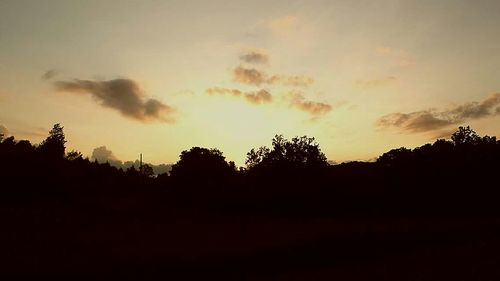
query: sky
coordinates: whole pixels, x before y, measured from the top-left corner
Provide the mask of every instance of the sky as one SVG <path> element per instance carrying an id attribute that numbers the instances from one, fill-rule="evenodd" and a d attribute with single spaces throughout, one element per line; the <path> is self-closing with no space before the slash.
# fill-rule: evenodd
<path id="1" fill-rule="evenodd" d="M 279 1 L 221 1 L 123 1 L 50 1 L 0 0 L 0 129 L 4 134 L 38 143 L 44 139 L 54 123 L 64 125 L 69 150 L 74 149 L 91 158 L 97 147 L 115 160 L 134 161 L 142 153 L 146 161 L 157 164 L 177 162 L 180 152 L 194 146 L 217 148 L 229 159 L 243 166 L 248 151 L 252 148 L 270 144 L 274 135 L 315 137 L 330 161 L 370 160 L 391 149 L 403 146 L 411 148 L 448 136 L 460 126 L 469 125 L 482 135 L 500 135 L 500 0 L 339 1 L 335 0 Z"/>

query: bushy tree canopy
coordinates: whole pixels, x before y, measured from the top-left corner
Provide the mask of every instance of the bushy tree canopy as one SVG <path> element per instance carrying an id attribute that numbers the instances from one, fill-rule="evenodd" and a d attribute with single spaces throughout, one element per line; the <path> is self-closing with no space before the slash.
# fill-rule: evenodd
<path id="1" fill-rule="evenodd" d="M 283 168 L 288 167 L 290 168 L 323 167 L 328 165 L 326 156 L 322 153 L 318 143 L 312 138 L 305 136 L 299 137 L 295 137 L 290 140 L 285 139 L 282 135 L 276 135 L 272 141 L 272 148 L 262 147 L 256 150 L 254 149 L 247 153 L 246 165 L 249 170 L 257 168 Z"/>
<path id="2" fill-rule="evenodd" d="M 198 147 L 194 147 L 187 151 L 183 151 L 180 155 L 180 159 L 177 163 L 173 165 L 170 173 L 173 178 L 192 181 L 193 180 L 210 180 L 224 178 L 236 170 L 228 163 L 220 150 L 216 149 L 210 149 Z"/>

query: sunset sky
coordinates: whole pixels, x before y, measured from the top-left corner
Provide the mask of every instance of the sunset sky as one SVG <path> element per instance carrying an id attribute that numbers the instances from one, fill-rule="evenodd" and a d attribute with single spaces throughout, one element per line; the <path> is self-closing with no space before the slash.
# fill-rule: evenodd
<path id="1" fill-rule="evenodd" d="M 251 148 L 269 144 L 276 133 L 289 137 L 306 135 L 315 137 L 331 161 L 369 160 L 392 148 L 418 146 L 441 137 L 448 137 L 459 125 L 471 125 L 479 134 L 500 135 L 500 0 L 463 1 L 459 0 L 303 1 L 124 1 L 46 1 L 0 0 L 0 130 L 6 134 L 37 143 L 44 139 L 54 123 L 61 123 L 65 129 L 69 149 L 77 149 L 90 158 L 95 148 L 105 146 L 115 158 L 124 161 L 137 159 L 141 152 L 147 161 L 155 164 L 176 162 L 181 151 L 197 146 L 221 149 L 228 160 L 243 166 L 246 154 Z"/>

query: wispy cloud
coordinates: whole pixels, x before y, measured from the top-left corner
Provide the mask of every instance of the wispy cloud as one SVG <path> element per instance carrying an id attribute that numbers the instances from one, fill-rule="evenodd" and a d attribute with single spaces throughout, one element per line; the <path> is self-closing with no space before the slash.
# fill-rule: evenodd
<path id="1" fill-rule="evenodd" d="M 228 95 L 236 97 L 242 97 L 250 103 L 255 104 L 262 104 L 272 102 L 272 95 L 267 91 L 263 89 L 255 92 L 243 92 L 239 90 L 235 89 L 222 88 L 218 87 L 214 87 L 206 90 L 207 94 L 212 95 Z"/>
<path id="2" fill-rule="evenodd" d="M 55 70 L 56 69 L 52 69 L 50 70 L 49 70 L 42 74 L 41 79 L 44 80 L 49 80 L 53 78 L 59 74 L 59 71 Z"/>
<path id="3" fill-rule="evenodd" d="M 174 122 L 172 115 L 174 109 L 158 100 L 151 98 L 148 99 L 143 91 L 135 81 L 128 79 L 98 80 L 84 80 L 77 79 L 69 81 L 58 81 L 54 83 L 55 87 L 58 91 L 68 92 L 78 94 L 88 94 L 92 96 L 97 103 L 104 107 L 114 109 L 118 111 L 124 116 L 142 122 Z"/>
<path id="4" fill-rule="evenodd" d="M 267 64 L 269 61 L 269 56 L 265 53 L 261 51 L 253 50 L 245 53 L 240 56 L 240 60 L 246 63 L 257 64 Z"/>
<path id="5" fill-rule="evenodd" d="M 308 87 L 314 83 L 314 79 L 310 77 L 301 75 L 269 75 L 263 71 L 253 68 L 246 68 L 241 66 L 237 66 L 233 71 L 233 80 L 236 82 L 249 85 L 259 86 L 263 84 L 273 85 L 278 84 L 287 86 L 302 87 Z"/>
<path id="6" fill-rule="evenodd" d="M 430 109 L 407 113 L 392 113 L 381 117 L 377 122 L 377 126 L 383 128 L 394 127 L 411 133 L 432 131 L 444 128 L 451 125 L 459 124 L 468 120 L 472 120 L 500 114 L 500 93 L 495 93 L 479 102 L 470 102 L 457 105 L 442 110 Z"/>
<path id="7" fill-rule="evenodd" d="M 326 114 L 332 110 L 332 105 L 326 103 L 307 100 L 302 93 L 297 92 L 289 93 L 288 98 L 291 106 L 317 117 Z"/>

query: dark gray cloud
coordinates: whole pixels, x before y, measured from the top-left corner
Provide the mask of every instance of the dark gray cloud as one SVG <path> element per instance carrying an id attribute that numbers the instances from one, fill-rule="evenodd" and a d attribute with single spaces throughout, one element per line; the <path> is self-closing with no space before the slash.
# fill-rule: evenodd
<path id="1" fill-rule="evenodd" d="M 123 115 L 138 121 L 145 122 L 174 122 L 172 115 L 174 109 L 158 100 L 151 98 L 147 99 L 145 94 L 135 81 L 128 79 L 98 80 L 84 80 L 77 79 L 70 81 L 58 81 L 54 83 L 57 90 L 79 94 L 90 94 L 101 106 L 117 110 Z"/>
<path id="2" fill-rule="evenodd" d="M 271 85 L 276 84 L 281 84 L 287 86 L 294 86 L 305 87 L 309 86 L 315 82 L 313 78 L 301 75 L 270 75 L 260 70 L 253 68 L 246 68 L 241 66 L 237 66 L 233 71 L 233 80 L 236 82 L 249 85 L 259 86 L 263 84 L 267 84 Z"/>
<path id="3" fill-rule="evenodd" d="M 479 102 L 470 102 L 457 105 L 447 109 L 441 110 L 430 109 L 408 113 L 392 113 L 381 117 L 377 122 L 377 126 L 385 128 L 390 127 L 394 127 L 411 133 L 432 131 L 444 128 L 451 125 L 455 125 L 470 120 L 478 119 L 486 117 L 500 114 L 500 93 L 496 93 Z"/>
<path id="4" fill-rule="evenodd" d="M 260 104 L 272 102 L 272 95 L 267 91 L 263 89 L 255 92 L 243 92 L 239 90 L 235 89 L 222 88 L 218 87 L 214 87 L 206 90 L 207 94 L 212 95 L 218 94 L 219 95 L 228 95 L 236 97 L 242 97 L 250 103 L 255 104 Z"/>
<path id="5" fill-rule="evenodd" d="M 262 52 L 256 51 L 251 51 L 244 54 L 239 57 L 240 59 L 241 60 L 247 63 L 258 64 L 267 64 L 269 61 L 269 56 L 266 54 Z"/>
<path id="6" fill-rule="evenodd" d="M 42 80 L 49 80 L 53 78 L 59 74 L 59 71 L 55 70 L 56 69 L 53 69 L 46 71 L 41 77 Z"/>
<path id="7" fill-rule="evenodd" d="M 297 92 L 292 92 L 294 93 L 290 93 L 288 97 L 290 102 L 291 106 L 295 107 L 316 117 L 323 115 L 331 111 L 333 107 L 330 104 L 308 100 L 302 94 Z"/>
<path id="8" fill-rule="evenodd" d="M 99 163 L 108 163 L 112 166 L 119 168 L 126 169 L 134 166 L 137 170 L 140 166 L 140 160 L 131 161 L 127 161 L 123 162 L 116 157 L 111 150 L 109 150 L 106 146 L 102 146 L 94 149 L 92 153 L 91 160 L 95 160 Z M 169 172 L 171 170 L 172 164 L 164 164 L 154 165 L 149 163 L 145 163 L 152 167 L 153 171 L 156 175 Z"/>
<path id="9" fill-rule="evenodd" d="M 1 134 L 5 136 L 9 135 L 9 131 L 8 130 L 5 126 L 1 125 L 0 126 L 0 134 Z"/>

